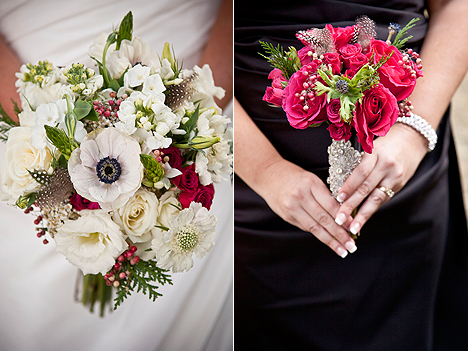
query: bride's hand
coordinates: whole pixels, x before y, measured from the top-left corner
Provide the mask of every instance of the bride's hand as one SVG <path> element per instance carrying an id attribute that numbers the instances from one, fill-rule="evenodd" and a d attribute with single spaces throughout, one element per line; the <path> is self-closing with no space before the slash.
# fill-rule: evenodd
<path id="1" fill-rule="evenodd" d="M 354 170 L 340 190 L 338 198 L 344 201 L 336 217 L 336 222 L 340 224 L 346 221 L 350 214 L 362 203 L 355 217 L 349 226 L 351 232 L 356 235 L 363 226 L 382 204 L 391 199 L 380 187 L 391 189 L 395 193 L 402 189 L 412 176 L 427 152 L 427 140 L 418 132 L 406 125 L 397 122 L 385 137 L 378 138 L 374 142 L 374 149 L 372 154 L 364 154 L 361 164 Z"/>
<path id="2" fill-rule="evenodd" d="M 338 202 L 331 196 L 330 192 L 322 180 L 315 175 L 288 161 L 282 159 L 271 164 L 261 173 L 265 174 L 262 184 L 258 191 L 273 211 L 286 221 L 305 231 L 310 232 L 344 259 L 348 252 L 354 252 L 356 248 L 354 241 L 345 228 L 335 223 L 334 219 L 340 206 Z M 344 226 L 352 220 L 350 215 Z"/>

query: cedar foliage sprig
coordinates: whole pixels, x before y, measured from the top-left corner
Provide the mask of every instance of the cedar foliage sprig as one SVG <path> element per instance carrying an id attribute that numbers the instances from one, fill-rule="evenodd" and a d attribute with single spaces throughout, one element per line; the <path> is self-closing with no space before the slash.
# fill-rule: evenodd
<path id="1" fill-rule="evenodd" d="M 151 283 L 157 282 L 161 285 L 169 284 L 172 285 L 172 280 L 170 275 L 166 273 L 169 270 L 165 270 L 158 267 L 156 260 L 151 260 L 145 261 L 141 260 L 133 265 L 128 261 L 122 262 L 122 271 L 127 271 L 130 273 L 126 280 L 119 285 L 116 292 L 116 297 L 114 300 L 114 311 L 129 295 L 130 297 L 132 291 L 136 290 L 138 292 L 142 291 L 144 295 L 148 294 L 149 298 L 155 301 L 156 298 L 163 295 L 157 291 L 158 286 Z"/>
<path id="2" fill-rule="evenodd" d="M 4 141 L 5 143 L 8 139 L 8 131 L 12 128 L 18 126 L 18 125 L 6 112 L 1 104 L 0 105 L 0 140 Z M 14 111 L 18 114 L 21 112 L 18 106 L 14 100 L 10 100 L 13 102 L 14 106 Z"/>
<path id="3" fill-rule="evenodd" d="M 414 18 L 409 21 L 407 25 L 400 30 L 395 37 L 394 41 L 393 41 L 392 45 L 399 49 L 401 49 L 405 44 L 408 40 L 409 40 L 414 36 L 410 35 L 408 36 L 403 38 L 407 31 L 415 26 L 417 21 L 419 21 L 419 18 Z"/>
<path id="4" fill-rule="evenodd" d="M 280 69 L 282 72 L 284 77 L 288 80 L 294 73 L 300 69 L 300 62 L 297 53 L 296 49 L 293 47 L 289 47 L 290 51 L 289 52 L 285 52 L 282 46 L 278 45 L 277 47 L 270 43 L 259 41 L 260 44 L 265 51 L 267 55 L 259 54 L 266 59 L 270 63 L 272 67 Z"/>

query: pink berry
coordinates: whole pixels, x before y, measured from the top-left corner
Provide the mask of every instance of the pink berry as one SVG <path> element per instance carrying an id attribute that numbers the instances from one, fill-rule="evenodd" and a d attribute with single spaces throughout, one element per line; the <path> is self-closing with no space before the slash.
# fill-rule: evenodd
<path id="1" fill-rule="evenodd" d="M 132 265 L 133 265 L 139 262 L 140 258 L 139 256 L 136 256 L 132 258 L 130 262 L 131 264 Z"/>
<path id="2" fill-rule="evenodd" d="M 48 244 L 49 241 L 46 239 L 44 239 L 43 242 L 44 245 Z"/>
<path id="3" fill-rule="evenodd" d="M 114 268 L 117 270 L 119 270 L 121 268 L 121 264 L 117 262 L 117 263 L 114 264 Z"/>
<path id="4" fill-rule="evenodd" d="M 113 100 L 109 100 L 108 102 L 110 106 L 114 105 L 114 101 Z"/>
<path id="5" fill-rule="evenodd" d="M 120 284 L 120 282 L 118 281 L 114 281 L 113 286 L 117 288 Z"/>
<path id="6" fill-rule="evenodd" d="M 137 251 L 137 247 L 136 246 L 132 246 L 130 249 L 131 252 L 136 252 Z"/>
<path id="7" fill-rule="evenodd" d="M 119 275 L 120 280 L 121 279 L 125 279 L 126 278 L 126 274 L 123 272 L 122 271 Z"/>
<path id="8" fill-rule="evenodd" d="M 125 261 L 125 257 L 122 255 L 121 255 L 116 259 L 120 262 L 121 262 Z"/>
<path id="9" fill-rule="evenodd" d="M 115 98 L 116 94 L 115 92 L 110 92 L 110 94 L 109 94 L 111 98 Z"/>

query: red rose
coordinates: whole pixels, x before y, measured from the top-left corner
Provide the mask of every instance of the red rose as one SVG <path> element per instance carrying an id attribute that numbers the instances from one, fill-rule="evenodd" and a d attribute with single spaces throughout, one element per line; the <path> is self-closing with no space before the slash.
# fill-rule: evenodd
<path id="1" fill-rule="evenodd" d="M 193 192 L 183 191 L 179 196 L 179 200 L 183 208 L 188 208 L 191 202 L 196 202 L 201 203 L 203 207 L 207 208 L 209 210 L 211 207 L 214 196 L 214 187 L 212 183 L 207 186 L 202 185 Z"/>
<path id="2" fill-rule="evenodd" d="M 283 109 L 286 113 L 289 123 L 295 128 L 300 129 L 304 129 L 315 123 L 319 123 L 325 121 L 327 118 L 324 107 L 326 103 L 326 95 L 307 97 L 307 94 L 303 100 L 301 100 L 302 93 L 304 89 L 304 83 L 307 83 L 309 75 L 315 73 L 316 69 L 314 63 L 303 67 L 292 75 L 286 87 L 283 92 Z"/>
<path id="3" fill-rule="evenodd" d="M 374 54 L 373 64 L 378 63 L 382 56 L 387 55 L 393 52 L 392 56 L 390 58 L 378 71 L 379 73 L 380 83 L 387 87 L 396 98 L 399 101 L 406 99 L 413 91 L 416 81 L 416 77 L 412 77 L 411 72 L 411 68 L 404 68 L 397 63 L 402 60 L 402 55 L 396 47 L 390 46 L 383 41 L 377 40 L 371 40 L 369 52 L 365 55 L 369 58 Z M 409 64 L 421 75 L 420 71 L 416 69 L 414 63 Z"/>
<path id="4" fill-rule="evenodd" d="M 195 164 L 190 165 L 181 169 L 182 174 L 176 177 L 172 178 L 173 184 L 183 191 L 187 191 L 192 192 L 198 187 L 199 183 L 199 179 L 197 174 L 195 171 Z"/>
<path id="5" fill-rule="evenodd" d="M 345 68 L 349 68 L 350 59 L 354 57 L 359 54 L 362 54 L 362 50 L 361 45 L 357 43 L 353 45 L 347 44 L 343 46 L 339 49 L 339 52 L 343 60 Z"/>
<path id="6" fill-rule="evenodd" d="M 162 153 L 163 161 L 168 156 L 168 160 L 164 162 L 168 162 L 172 169 L 173 168 L 180 169 L 184 161 L 179 148 L 177 148 L 173 146 L 168 146 L 170 147 L 158 150 Z"/>
<path id="7" fill-rule="evenodd" d="M 70 202 L 74 209 L 78 211 L 85 209 L 93 210 L 94 209 L 99 209 L 100 205 L 96 202 L 92 202 L 89 200 L 81 196 L 77 193 L 75 193 L 70 197 Z"/>
<path id="8" fill-rule="evenodd" d="M 330 133 L 332 139 L 337 140 L 343 140 L 348 141 L 352 135 L 351 130 L 351 125 L 347 124 L 347 123 L 342 122 L 338 124 L 330 124 L 327 129 Z"/>
<path id="9" fill-rule="evenodd" d="M 380 83 L 373 88 L 364 92 L 364 96 L 361 103 L 357 102 L 352 123 L 357 132 L 357 137 L 359 142 L 362 146 L 363 150 L 368 153 L 372 153 L 374 136 L 385 136 L 398 117 L 398 110 L 397 101 L 394 95 L 385 87 Z"/>
<path id="10" fill-rule="evenodd" d="M 329 30 L 333 38 L 336 50 L 339 51 L 340 48 L 345 45 L 349 43 L 349 42 L 352 38 L 354 34 L 354 30 L 353 26 L 335 28 L 329 24 L 328 24 L 324 27 Z"/>
<path id="11" fill-rule="evenodd" d="M 331 65 L 333 73 L 334 74 L 339 74 L 341 71 L 341 62 L 340 57 L 338 53 L 327 53 L 323 55 L 324 57 L 324 62 L 327 66 L 330 65 Z"/>

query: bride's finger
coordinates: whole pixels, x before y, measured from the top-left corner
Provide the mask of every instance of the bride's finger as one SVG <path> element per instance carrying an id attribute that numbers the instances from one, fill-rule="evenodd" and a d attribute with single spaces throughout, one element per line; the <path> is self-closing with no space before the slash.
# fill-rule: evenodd
<path id="1" fill-rule="evenodd" d="M 376 187 L 371 193 L 364 202 L 358 211 L 354 219 L 350 225 L 350 230 L 353 234 L 357 234 L 368 220 L 380 207 L 384 203 L 390 200 L 393 195 L 393 191 L 389 188 L 385 187 Z"/>
<path id="2" fill-rule="evenodd" d="M 342 187 L 339 192 L 337 200 L 341 202 L 341 203 L 348 199 L 352 194 L 356 192 L 366 179 L 371 173 L 377 164 L 378 157 L 375 152 L 374 154 L 364 154 L 361 163 L 356 167 L 352 173 L 347 179 Z"/>

